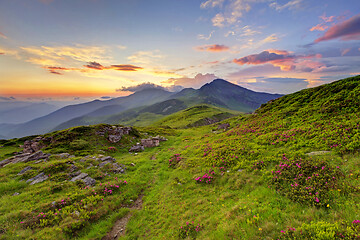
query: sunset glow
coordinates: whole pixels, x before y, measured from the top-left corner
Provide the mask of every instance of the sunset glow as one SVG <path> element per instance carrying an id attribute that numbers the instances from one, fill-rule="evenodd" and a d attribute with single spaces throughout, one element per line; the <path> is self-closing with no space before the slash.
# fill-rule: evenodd
<path id="1" fill-rule="evenodd" d="M 25 98 L 30 97 L 55 97 L 68 96 L 79 97 L 122 96 L 130 93 L 115 90 L 123 87 L 127 87 L 149 82 L 167 87 L 198 87 L 216 78 L 222 78 L 253 90 L 275 93 L 288 93 L 330 82 L 359 72 L 360 60 L 360 5 L 357 0 L 337 1 L 286 0 L 282 1 L 268 0 L 221 0 L 183 1 L 167 0 L 154 2 L 142 0 L 135 1 L 95 0 L 62 1 L 57 0 L 2 0 L 0 4 L 0 96 Z"/>

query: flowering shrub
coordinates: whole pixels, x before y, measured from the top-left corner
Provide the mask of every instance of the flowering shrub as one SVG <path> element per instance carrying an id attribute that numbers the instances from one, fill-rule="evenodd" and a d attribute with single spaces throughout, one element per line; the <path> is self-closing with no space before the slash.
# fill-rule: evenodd
<path id="1" fill-rule="evenodd" d="M 178 163 L 184 158 L 180 157 L 180 154 L 176 154 L 172 156 L 169 160 L 169 167 L 174 168 L 176 168 L 178 164 Z"/>
<path id="2" fill-rule="evenodd" d="M 211 168 L 208 173 L 206 173 L 202 176 L 195 178 L 197 184 L 198 183 L 205 183 L 210 184 L 214 178 L 214 175 L 215 173 Z"/>
<path id="3" fill-rule="evenodd" d="M 197 235 L 197 233 L 203 229 L 203 226 L 201 225 L 194 225 L 194 222 L 191 223 L 187 222 L 185 226 L 181 226 L 179 230 L 178 236 L 180 239 L 184 239 L 188 237 L 193 238 L 191 239 L 196 239 Z"/>
<path id="4" fill-rule="evenodd" d="M 312 222 L 309 224 L 303 224 L 299 230 L 289 227 L 285 230 L 282 230 L 280 234 L 276 239 L 280 240 L 297 239 L 314 239 L 318 240 L 339 239 L 360 239 L 360 220 L 355 220 L 351 223 L 341 223 L 337 222 L 333 223 L 325 222 L 321 221 L 317 222 Z"/>
<path id="5" fill-rule="evenodd" d="M 302 159 L 296 160 L 290 160 L 283 156 L 283 162 L 280 162 L 272 173 L 273 176 L 272 183 L 277 191 L 294 201 L 308 205 L 314 205 L 320 207 L 328 207 L 331 200 L 330 193 L 329 195 L 330 190 L 339 189 L 340 187 L 338 183 L 339 179 L 343 177 L 343 175 L 338 168 L 333 169 L 325 162 L 317 162 Z"/>
<path id="6" fill-rule="evenodd" d="M 253 170 L 260 170 L 265 168 L 266 167 L 266 163 L 265 165 L 264 161 L 258 161 L 254 163 L 252 167 Z"/>

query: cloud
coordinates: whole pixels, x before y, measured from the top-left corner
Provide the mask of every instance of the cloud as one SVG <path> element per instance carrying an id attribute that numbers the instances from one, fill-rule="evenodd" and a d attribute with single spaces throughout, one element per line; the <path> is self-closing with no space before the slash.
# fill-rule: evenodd
<path id="1" fill-rule="evenodd" d="M 11 96 L 9 97 L 4 97 L 0 96 L 0 100 L 3 101 L 10 101 L 15 100 L 17 99 Z"/>
<path id="2" fill-rule="evenodd" d="M 30 55 L 30 58 L 38 58 L 51 60 L 56 61 L 71 60 L 79 62 L 89 62 L 94 60 L 97 61 L 107 61 L 110 59 L 106 55 L 107 49 L 106 47 L 90 46 L 86 46 L 78 44 L 74 46 L 43 46 L 37 47 L 33 46 L 19 48 L 24 51 L 25 55 Z"/>
<path id="3" fill-rule="evenodd" d="M 101 99 L 111 99 L 113 97 L 107 96 L 102 96 Z"/>
<path id="4" fill-rule="evenodd" d="M 202 8 L 206 8 L 213 7 L 211 8 L 218 6 L 222 6 L 222 5 L 224 1 L 225 0 L 208 0 L 206 1 L 202 3 L 201 3 L 200 7 Z"/>
<path id="5" fill-rule="evenodd" d="M 314 41 L 316 43 L 336 39 L 340 39 L 344 41 L 351 40 L 359 40 L 360 38 L 360 14 L 359 14 L 341 23 L 335 25 L 329 28 L 322 37 L 319 38 Z"/>
<path id="6" fill-rule="evenodd" d="M 154 50 L 156 51 L 139 51 L 128 57 L 128 61 L 129 60 L 134 63 L 147 64 L 152 64 L 155 60 L 162 59 L 165 57 L 159 53 L 161 52 L 158 50 Z"/>
<path id="7" fill-rule="evenodd" d="M 45 4 L 49 4 L 55 0 L 38 0 L 41 2 Z"/>
<path id="8" fill-rule="evenodd" d="M 348 48 L 341 51 L 341 56 L 343 56 L 350 52 L 351 48 Z"/>
<path id="9" fill-rule="evenodd" d="M 332 16 L 326 17 L 325 12 L 323 15 L 319 16 L 321 23 L 318 24 L 310 29 L 310 31 L 324 31 L 329 28 L 328 24 L 334 22 L 335 20 L 339 20 L 343 19 L 344 16 L 338 16 L 340 17 Z"/>
<path id="10" fill-rule="evenodd" d="M 320 55 L 295 55 L 290 52 L 283 50 L 270 49 L 257 54 L 249 55 L 238 59 L 234 59 L 233 62 L 239 65 L 243 65 L 247 64 L 252 65 L 266 64 L 267 63 L 271 64 L 276 67 L 281 67 L 279 68 L 283 71 L 287 71 L 294 70 L 296 66 L 302 64 L 297 62 L 296 60 L 300 59 L 315 58 L 319 58 L 322 56 Z"/>
<path id="11" fill-rule="evenodd" d="M 118 65 L 112 65 L 106 69 L 111 69 L 119 71 L 137 71 L 143 69 L 142 67 L 132 65 L 128 64 L 122 64 Z"/>
<path id="12" fill-rule="evenodd" d="M 209 35 L 206 37 L 206 36 L 202 34 L 198 34 L 197 38 L 203 40 L 209 40 L 212 36 L 212 34 L 216 31 L 211 31 Z"/>
<path id="13" fill-rule="evenodd" d="M 215 52 L 219 52 L 228 51 L 229 49 L 229 47 L 224 45 L 214 44 L 210 45 L 207 45 L 195 47 L 196 50 L 201 51 Z"/>
<path id="14" fill-rule="evenodd" d="M 147 83 L 142 83 L 134 86 L 126 87 L 122 87 L 118 89 L 115 90 L 118 92 L 127 91 L 132 92 L 136 92 L 141 91 L 147 89 L 157 89 L 166 90 L 165 88 L 159 85 L 153 84 L 155 83 L 145 82 Z"/>
<path id="15" fill-rule="evenodd" d="M 280 93 L 285 94 L 294 92 L 307 87 L 308 85 L 307 79 L 303 78 L 275 77 L 266 78 L 268 77 L 256 77 L 251 79 L 245 80 L 241 79 L 237 81 L 238 84 L 244 87 L 257 91 L 273 93 Z"/>
<path id="16" fill-rule="evenodd" d="M 7 36 L 1 32 L 0 33 L 0 38 L 7 39 Z"/>
<path id="17" fill-rule="evenodd" d="M 191 88 L 189 87 L 195 88 L 199 88 L 202 86 L 206 83 L 213 81 L 213 80 L 219 78 L 213 74 L 208 74 L 210 73 L 204 74 L 199 73 L 193 78 L 186 77 L 178 78 L 171 78 L 167 80 L 162 82 L 164 84 L 179 85 L 186 88 Z"/>
<path id="18" fill-rule="evenodd" d="M 5 53 L 4 52 L 0 52 L 0 55 L 4 55 Z"/>
<path id="19" fill-rule="evenodd" d="M 238 22 L 245 12 L 249 12 L 251 9 L 251 4 L 253 4 L 259 2 L 263 2 L 263 0 L 231 0 L 227 1 L 227 4 L 224 4 L 225 0 L 207 0 L 209 1 L 202 2 L 200 6 L 202 8 L 213 8 L 218 7 L 222 9 L 222 11 L 214 16 L 211 21 L 212 21 L 213 26 L 220 27 L 220 28 L 225 26 L 226 25 L 230 25 L 234 24 Z"/>
<path id="20" fill-rule="evenodd" d="M 275 9 L 275 10 L 280 12 L 286 9 L 292 10 L 296 10 L 301 9 L 303 4 L 302 0 L 292 0 L 283 5 L 278 4 L 276 1 L 270 4 L 269 6 Z"/>
<path id="21" fill-rule="evenodd" d="M 85 67 L 96 70 L 103 70 L 104 68 L 105 67 L 100 64 L 96 62 L 89 62 L 88 65 L 84 65 L 84 67 Z"/>
<path id="22" fill-rule="evenodd" d="M 144 68 L 136 66 L 132 65 L 126 64 L 113 65 L 106 67 L 100 64 L 101 63 L 93 62 L 89 62 L 88 65 L 84 65 L 84 67 L 96 70 L 108 70 L 125 71 L 135 71 L 143 69 Z"/>

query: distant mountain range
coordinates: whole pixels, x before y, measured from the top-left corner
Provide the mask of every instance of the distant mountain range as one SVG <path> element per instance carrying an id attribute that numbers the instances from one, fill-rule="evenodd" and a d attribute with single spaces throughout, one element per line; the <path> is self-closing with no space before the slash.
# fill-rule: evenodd
<path id="1" fill-rule="evenodd" d="M 184 89 L 178 93 L 174 93 L 159 89 L 150 88 L 137 92 L 125 97 L 120 97 L 105 101 L 97 100 L 80 104 L 66 106 L 42 117 L 21 124 L 7 125 L 5 126 L 0 124 L 0 135 L 10 138 L 47 133 L 54 130 L 59 130 L 75 126 L 102 123 L 126 123 L 132 125 L 136 125 L 136 121 L 140 118 L 149 123 L 168 115 L 198 104 L 208 104 L 242 112 L 251 112 L 270 100 L 281 97 L 283 95 L 255 92 L 247 89 L 221 79 L 216 79 L 210 83 L 206 84 L 197 90 L 190 88 Z"/>

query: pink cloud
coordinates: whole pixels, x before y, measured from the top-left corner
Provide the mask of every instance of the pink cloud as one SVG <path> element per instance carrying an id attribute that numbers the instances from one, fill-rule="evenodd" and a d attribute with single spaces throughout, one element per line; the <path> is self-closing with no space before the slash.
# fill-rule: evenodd
<path id="1" fill-rule="evenodd" d="M 208 45 L 200 46 L 196 47 L 195 49 L 199 51 L 218 52 L 227 51 L 229 50 L 229 47 L 224 45 L 214 44 L 210 45 Z"/>
<path id="2" fill-rule="evenodd" d="M 281 71 L 287 71 L 294 70 L 298 64 L 297 60 L 302 59 L 317 58 L 321 58 L 321 54 L 311 55 L 294 55 L 293 53 L 283 50 L 270 49 L 257 54 L 249 55 L 238 59 L 234 59 L 233 62 L 239 65 L 244 65 L 246 64 L 251 65 L 255 65 L 264 64 L 268 63 L 276 67 L 280 67 Z"/>
<path id="3" fill-rule="evenodd" d="M 0 38 L 8 39 L 7 38 L 7 36 L 1 32 L 0 33 Z"/>
<path id="4" fill-rule="evenodd" d="M 319 42 L 331 40 L 340 38 L 342 40 L 356 40 L 360 39 L 360 14 L 359 14 L 341 23 L 335 25 L 329 28 L 325 34 L 321 37 L 315 40 L 315 43 L 319 43 Z"/>
<path id="5" fill-rule="evenodd" d="M 316 31 L 314 30 L 320 31 L 324 31 L 329 28 L 329 27 L 322 23 L 319 24 L 311 28 L 310 31 Z"/>

